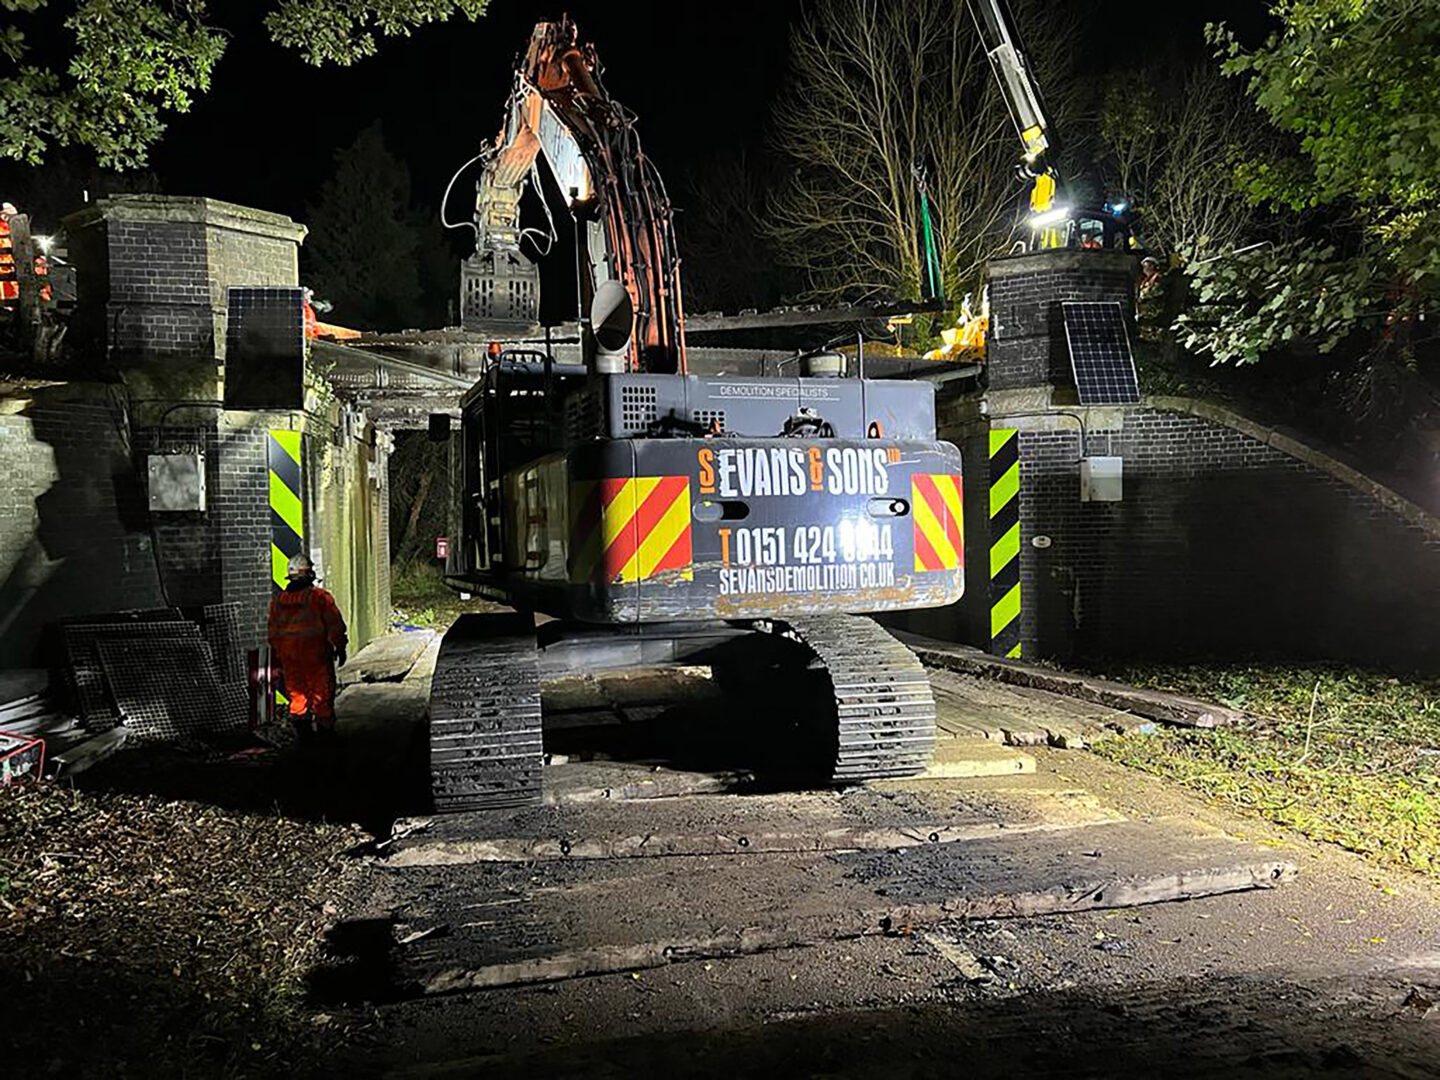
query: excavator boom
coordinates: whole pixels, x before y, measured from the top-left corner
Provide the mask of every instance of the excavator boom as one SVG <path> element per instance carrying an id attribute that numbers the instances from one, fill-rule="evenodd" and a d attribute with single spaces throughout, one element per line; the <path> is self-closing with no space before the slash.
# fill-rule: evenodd
<path id="1" fill-rule="evenodd" d="M 683 373 L 686 369 L 679 259 L 673 234 L 672 209 L 658 173 L 640 148 L 633 116 L 605 92 L 593 48 L 579 45 L 575 25 L 567 21 L 537 24 L 519 69 L 504 125 L 497 136 L 478 185 L 475 216 L 478 255 L 471 261 L 490 266 L 517 259 L 521 235 L 520 199 L 537 159 L 544 159 L 581 227 L 581 309 L 590 315 L 586 329 L 587 358 L 605 372 Z"/>

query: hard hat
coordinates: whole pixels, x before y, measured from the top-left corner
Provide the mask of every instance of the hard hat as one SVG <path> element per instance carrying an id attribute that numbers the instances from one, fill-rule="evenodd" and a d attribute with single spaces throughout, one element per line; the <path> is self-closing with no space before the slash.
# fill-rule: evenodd
<path id="1" fill-rule="evenodd" d="M 302 553 L 292 557 L 289 561 L 287 569 L 287 578 L 292 579 L 310 576 L 314 576 L 315 571 L 313 562 L 308 555 Z"/>

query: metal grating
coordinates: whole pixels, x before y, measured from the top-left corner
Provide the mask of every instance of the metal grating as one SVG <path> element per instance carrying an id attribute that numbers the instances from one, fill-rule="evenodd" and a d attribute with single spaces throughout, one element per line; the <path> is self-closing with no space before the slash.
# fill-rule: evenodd
<path id="1" fill-rule="evenodd" d="M 137 741 L 168 741 L 231 729 L 237 726 L 221 707 L 221 689 L 214 677 L 208 645 L 192 623 L 190 635 L 170 637 L 102 638 L 96 641 L 96 649 L 123 722 Z"/>
<path id="2" fill-rule="evenodd" d="M 586 442 L 604 435 L 602 420 L 600 395 L 593 389 L 581 389 L 570 394 L 565 400 L 565 414 L 566 436 L 570 444 Z"/>
<path id="3" fill-rule="evenodd" d="M 693 410 L 693 421 L 701 425 L 708 432 L 713 425 L 716 432 L 723 433 L 727 430 L 726 425 L 726 412 L 722 409 L 715 410 Z"/>
<path id="4" fill-rule="evenodd" d="M 1062 307 L 1069 351 L 1080 403 L 1084 405 L 1136 404 L 1140 399 L 1137 377 L 1121 305 L 1117 302 L 1064 302 Z"/>
<path id="5" fill-rule="evenodd" d="M 194 630 L 194 624 L 182 619 L 177 612 L 164 610 L 155 612 L 138 613 L 130 617 L 117 617 L 108 621 L 79 622 L 62 625 L 62 633 L 77 710 L 84 726 L 92 730 L 104 730 L 114 726 L 117 719 L 95 643 L 104 637 L 184 635 Z"/>
<path id="6" fill-rule="evenodd" d="M 657 400 L 657 389 L 652 386 L 625 385 L 621 389 L 622 425 L 627 433 L 643 433 L 657 418 L 658 413 Z"/>
<path id="7" fill-rule="evenodd" d="M 305 345 L 302 289 L 295 287 L 230 287 L 227 292 L 227 318 L 224 405 L 236 409 L 297 409 L 304 406 L 303 384 Z"/>
<path id="8" fill-rule="evenodd" d="M 247 671 L 240 648 L 240 605 L 236 602 L 204 605 L 201 615 L 201 629 L 205 639 L 210 646 L 217 678 L 222 683 L 244 682 L 247 678 Z"/>
<path id="9" fill-rule="evenodd" d="M 247 682 L 237 683 L 232 682 L 220 685 L 219 705 L 222 731 L 238 730 L 250 725 L 250 690 Z"/>

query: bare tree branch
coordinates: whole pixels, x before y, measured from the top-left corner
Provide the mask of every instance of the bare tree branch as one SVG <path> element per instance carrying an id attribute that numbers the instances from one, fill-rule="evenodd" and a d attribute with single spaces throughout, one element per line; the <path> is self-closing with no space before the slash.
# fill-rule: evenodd
<path id="1" fill-rule="evenodd" d="M 1242 90 L 1206 64 L 1178 71 L 1157 66 L 1116 78 L 1106 87 L 1101 126 L 1109 182 L 1141 209 L 1147 242 L 1158 250 L 1185 252 L 1190 259 L 1233 249 L 1254 225 L 1257 212 L 1233 182 L 1236 162 L 1256 149 L 1265 132 Z"/>
<path id="2" fill-rule="evenodd" d="M 1012 242 L 1017 204 L 1023 192 L 1013 173 L 1019 146 L 967 10 L 956 0 L 813 0 L 791 33 L 792 79 L 774 114 L 773 146 L 795 171 L 767 207 L 767 230 L 783 260 L 803 272 L 811 298 L 919 297 L 924 258 L 920 202 L 913 166 L 924 165 L 930 178 L 932 220 L 946 293 L 954 298 L 978 286 L 986 259 Z M 1030 33 L 1030 65 L 1048 91 L 1047 105 L 1058 128 L 1081 110 L 1083 92 L 1072 75 L 1074 31 L 1080 17 L 1071 7 L 1038 20 L 1039 0 L 1021 0 L 1016 16 Z"/>

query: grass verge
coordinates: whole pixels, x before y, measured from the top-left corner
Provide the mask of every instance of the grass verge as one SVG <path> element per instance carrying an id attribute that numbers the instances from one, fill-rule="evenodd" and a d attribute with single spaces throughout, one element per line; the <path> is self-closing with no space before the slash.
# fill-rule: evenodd
<path id="1" fill-rule="evenodd" d="M 458 593 L 446 586 L 440 569 L 434 562 L 419 560 L 395 564 L 392 582 L 392 601 L 394 608 L 393 623 L 430 628 L 443 628 L 449 626 L 462 613 L 471 608 L 471 604 L 461 600 Z"/>
<path id="2" fill-rule="evenodd" d="M 1248 810 L 1318 840 L 1336 843 L 1384 865 L 1407 868 L 1440 879 L 1440 681 L 1397 678 L 1358 669 L 1315 665 L 1137 666 L 1110 668 L 1104 674 L 1136 686 L 1161 689 L 1219 702 L 1249 713 L 1255 720 L 1241 727 L 1207 730 L 1171 729 L 1108 741 L 1094 748 L 1102 756 L 1182 783 L 1213 799 Z"/>

